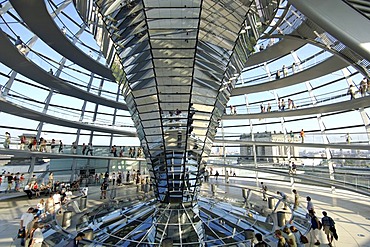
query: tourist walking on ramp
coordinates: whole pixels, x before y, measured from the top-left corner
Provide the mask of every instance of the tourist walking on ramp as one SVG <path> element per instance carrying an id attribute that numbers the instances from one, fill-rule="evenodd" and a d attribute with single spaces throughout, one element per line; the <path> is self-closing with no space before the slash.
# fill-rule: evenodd
<path id="1" fill-rule="evenodd" d="M 325 211 L 322 212 L 322 213 L 324 217 L 321 220 L 323 228 L 323 230 L 325 233 L 327 237 L 329 247 L 330 246 L 332 246 L 332 244 L 334 237 L 337 241 L 338 240 L 338 236 L 335 227 L 335 223 L 333 219 L 331 217 L 327 216 L 327 212 Z"/>
<path id="2" fill-rule="evenodd" d="M 261 189 L 263 197 L 263 201 L 267 201 L 267 197 L 266 196 L 267 190 L 268 190 L 266 185 L 262 182 L 260 183 L 261 185 Z"/>

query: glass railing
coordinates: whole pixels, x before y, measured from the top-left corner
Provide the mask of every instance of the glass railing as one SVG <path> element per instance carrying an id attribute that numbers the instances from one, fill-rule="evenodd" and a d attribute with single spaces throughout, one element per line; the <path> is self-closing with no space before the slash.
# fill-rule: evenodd
<path id="1" fill-rule="evenodd" d="M 369 145 L 368 132 L 335 132 L 328 130 L 324 133 L 318 132 L 305 132 L 304 137 L 304 143 L 309 144 L 342 144 L 348 145 L 348 149 L 352 149 L 351 145 Z M 286 134 L 285 139 L 283 132 L 276 132 L 254 133 L 254 137 L 256 141 L 256 145 L 258 145 L 258 141 L 265 142 L 271 142 L 302 143 L 302 139 L 300 137 L 300 132 L 292 132 L 292 134 L 288 131 Z M 247 134 L 244 138 L 242 134 L 238 133 L 238 134 L 225 131 L 222 136 L 219 133 L 216 137 L 217 146 L 222 145 L 222 140 L 230 141 L 229 142 L 233 140 L 238 141 L 251 141 L 251 135 Z M 225 146 L 231 146 L 233 143 L 227 144 L 226 142 Z M 270 139 L 266 139 L 267 136 Z M 244 139 L 239 139 L 242 137 Z"/>
<path id="2" fill-rule="evenodd" d="M 333 179 L 330 178 L 329 172 L 329 168 L 324 166 L 306 166 L 298 165 L 295 173 L 292 173 L 289 165 L 279 165 L 275 164 L 259 163 L 258 168 L 251 162 L 248 166 L 244 163 L 239 165 L 229 165 L 223 166 L 214 164 L 207 166 L 207 168 L 213 170 L 213 178 L 217 169 L 219 172 L 221 181 L 224 181 L 224 166 L 231 175 L 235 173 L 235 176 L 230 175 L 230 183 L 238 184 L 247 179 L 255 180 L 258 172 L 258 177 L 266 180 L 291 183 L 293 178 L 296 183 L 317 186 L 317 178 L 320 178 L 320 186 L 329 188 L 332 186 L 336 187 L 340 189 L 345 189 L 358 192 L 366 195 L 370 195 L 370 177 L 367 175 L 370 170 L 370 161 L 369 163 L 369 167 L 365 168 L 353 167 L 334 167 Z"/>
<path id="3" fill-rule="evenodd" d="M 61 150 L 60 147 L 59 140 L 56 141 L 55 144 L 52 144 L 50 139 L 46 141 L 45 145 L 40 145 L 39 141 L 35 147 L 31 145 L 32 140 L 26 140 L 26 144 L 21 144 L 20 137 L 11 137 L 8 149 L 29 151 L 36 152 L 52 153 L 57 154 L 57 153 L 66 154 L 87 155 L 91 155 L 91 152 L 87 153 L 88 152 L 88 148 L 87 144 L 84 152 L 82 145 L 78 145 L 76 149 L 72 149 L 72 145 L 67 145 L 63 144 Z M 104 146 L 92 146 L 92 155 L 95 156 L 126 157 L 131 158 L 144 158 L 144 154 L 141 147 L 133 146 L 117 146 L 115 154 L 112 151 L 112 147 Z M 0 148 L 4 150 L 6 139 L 4 135 L 0 135 Z"/>
<path id="4" fill-rule="evenodd" d="M 63 110 L 58 107 L 54 106 L 49 106 L 46 114 L 56 117 L 64 119 L 68 116 L 68 120 L 71 121 L 78 122 L 82 124 L 88 124 L 105 127 L 112 128 L 132 128 L 132 131 L 135 131 L 134 126 L 131 121 L 125 122 L 116 122 L 113 126 L 111 121 L 102 118 L 98 118 L 94 119 L 94 117 L 86 115 L 84 116 L 82 122 L 80 119 L 82 114 L 79 112 L 67 110 L 65 109 Z M 32 99 L 27 99 L 27 96 L 21 95 L 11 89 L 9 93 L 5 98 L 6 100 L 15 104 L 26 108 L 32 110 L 42 113 L 44 110 L 44 106 L 40 104 L 34 103 L 33 104 Z"/>
<path id="5" fill-rule="evenodd" d="M 241 114 L 250 114 L 270 112 L 284 111 L 304 109 L 309 108 L 331 104 L 345 101 L 350 100 L 350 96 L 347 93 L 348 88 L 343 88 L 338 90 L 324 94 L 315 96 L 314 102 L 311 98 L 304 98 L 296 100 L 292 100 L 290 103 L 288 96 L 284 98 L 284 110 L 282 110 L 282 104 L 280 101 L 280 108 L 276 101 L 268 101 L 264 102 L 259 105 L 254 104 L 249 106 L 243 105 L 233 106 L 233 112 L 230 107 L 226 110 L 226 114 L 230 115 Z M 263 115 L 260 116 L 263 118 Z"/>
<path id="6" fill-rule="evenodd" d="M 327 60 L 331 55 L 330 53 L 326 52 L 322 53 L 321 51 L 320 53 L 314 56 L 309 59 L 305 60 L 298 64 L 292 64 L 278 70 L 270 72 L 271 76 L 270 78 L 267 74 L 253 75 L 253 77 L 242 77 L 238 83 L 237 84 L 237 88 L 240 87 L 255 85 L 265 83 L 274 80 L 283 79 L 283 78 L 297 74 L 315 66 L 320 66 L 320 62 L 321 63 Z M 279 77 L 276 76 L 277 72 L 281 72 L 280 73 Z"/>

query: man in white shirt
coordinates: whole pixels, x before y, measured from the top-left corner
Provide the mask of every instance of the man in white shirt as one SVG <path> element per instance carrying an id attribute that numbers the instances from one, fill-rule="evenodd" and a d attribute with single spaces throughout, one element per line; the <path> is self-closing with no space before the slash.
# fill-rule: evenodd
<path id="1" fill-rule="evenodd" d="M 314 212 L 314 206 L 312 202 L 310 197 L 308 196 L 306 197 L 307 203 L 307 208 L 308 212 Z"/>
<path id="2" fill-rule="evenodd" d="M 24 191 L 27 195 L 29 199 L 32 199 L 32 192 L 30 188 L 30 184 L 26 184 L 25 188 L 24 186 Z"/>
<path id="3" fill-rule="evenodd" d="M 25 233 L 24 238 L 21 238 L 21 245 L 24 246 L 25 242 L 25 238 L 29 233 L 29 227 L 28 227 L 30 223 L 31 223 L 34 218 L 34 213 L 33 215 L 34 208 L 30 207 L 27 211 L 28 212 L 23 213 L 21 217 L 20 225 L 20 229 L 24 229 L 25 231 Z"/>
<path id="4" fill-rule="evenodd" d="M 61 196 L 58 190 L 53 196 L 54 204 L 55 214 L 57 214 L 61 206 Z"/>

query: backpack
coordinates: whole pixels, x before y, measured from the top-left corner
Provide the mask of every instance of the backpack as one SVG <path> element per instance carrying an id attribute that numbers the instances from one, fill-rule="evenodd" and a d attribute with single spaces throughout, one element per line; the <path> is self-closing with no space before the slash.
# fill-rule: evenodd
<path id="1" fill-rule="evenodd" d="M 318 219 L 318 229 L 321 230 L 322 228 L 322 224 Z"/>
<path id="2" fill-rule="evenodd" d="M 330 217 L 329 216 L 330 227 L 333 227 L 335 224 L 334 220 Z"/>

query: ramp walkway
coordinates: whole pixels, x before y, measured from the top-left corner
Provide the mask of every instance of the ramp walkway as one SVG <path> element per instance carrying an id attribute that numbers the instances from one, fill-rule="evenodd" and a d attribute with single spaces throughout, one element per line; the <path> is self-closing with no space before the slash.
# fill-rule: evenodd
<path id="1" fill-rule="evenodd" d="M 251 55 L 246 62 L 245 68 L 246 67 L 248 67 L 257 65 L 285 55 L 289 53 L 293 50 L 297 50 L 298 49 L 304 45 L 308 42 L 302 39 L 293 39 L 285 38 L 273 45 L 268 47 L 262 51 L 257 52 Z"/>
<path id="2" fill-rule="evenodd" d="M 214 143 L 223 144 L 238 144 L 242 146 L 250 146 L 254 145 L 263 146 L 292 146 L 296 147 L 315 148 L 321 148 L 342 149 L 363 150 L 370 150 L 370 145 L 365 144 L 359 145 L 361 144 L 330 144 L 332 143 L 327 144 L 313 143 L 281 142 L 272 142 L 254 141 L 232 140 L 225 140 L 215 139 Z"/>
<path id="3" fill-rule="evenodd" d="M 32 157 L 46 159 L 68 159 L 72 158 L 81 159 L 107 160 L 132 161 L 145 161 L 145 158 L 136 158 L 124 157 L 102 156 L 94 156 L 78 154 L 58 153 L 41 152 L 24 150 L 10 149 L 8 149 L 0 148 L 0 155 L 4 155 L 13 156 L 17 158 L 30 158 Z"/>
<path id="4" fill-rule="evenodd" d="M 100 105 L 111 107 L 118 109 L 129 110 L 126 104 L 114 101 L 88 92 L 70 84 L 59 78 L 52 75 L 38 66 L 18 51 L 18 50 L 9 39 L 5 33 L 0 30 L 0 62 L 16 71 L 26 77 L 47 87 L 57 91 L 63 94 L 96 103 Z"/>
<path id="5" fill-rule="evenodd" d="M 307 108 L 298 108 L 293 110 L 277 111 L 267 112 L 261 113 L 241 114 L 229 115 L 225 115 L 221 118 L 224 120 L 245 119 L 256 119 L 271 118 L 290 117 L 310 115 L 326 113 L 337 112 L 343 112 L 357 109 L 362 108 L 369 107 L 370 96 L 366 96 L 352 100 L 335 103 L 319 106 L 314 106 Z"/>
<path id="6" fill-rule="evenodd" d="M 51 17 L 45 5 L 45 1 L 33 0 L 15 0 L 10 2 L 19 15 L 33 32 L 47 44 L 55 50 L 71 61 L 88 70 L 103 77 L 107 78 L 113 81 L 116 81 L 110 69 L 89 56 L 78 48 L 63 34 Z"/>
<path id="7" fill-rule="evenodd" d="M 59 118 L 33 110 L 14 104 L 6 100 L 2 97 L 0 97 L 1 111 L 12 115 L 16 114 L 17 116 L 42 122 L 53 124 L 60 126 L 70 127 L 72 128 L 88 130 L 100 132 L 107 133 L 117 134 L 125 136 L 136 137 L 136 132 L 132 131 L 118 130 L 119 129 L 101 127 L 93 125 L 85 124 L 80 122 L 70 121 L 63 118 Z"/>
<path id="8" fill-rule="evenodd" d="M 259 83 L 259 84 L 234 88 L 232 92 L 232 96 L 236 96 L 240 95 L 267 91 L 271 90 L 291 86 L 303 82 L 315 79 L 328 74 L 332 73 L 350 65 L 349 63 L 340 58 L 336 56 L 332 56 L 324 61 L 312 67 L 289 76 L 281 78 L 277 80 L 270 81 L 263 83 Z"/>

